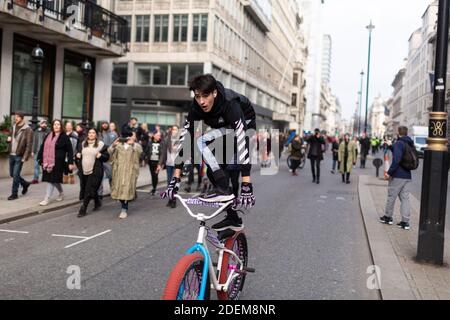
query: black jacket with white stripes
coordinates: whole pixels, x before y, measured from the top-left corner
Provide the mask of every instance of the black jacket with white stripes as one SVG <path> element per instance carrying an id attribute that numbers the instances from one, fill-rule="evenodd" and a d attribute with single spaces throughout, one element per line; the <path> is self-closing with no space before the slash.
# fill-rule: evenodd
<path id="1" fill-rule="evenodd" d="M 241 172 L 242 176 L 250 176 L 251 167 L 250 160 L 249 139 L 246 135 L 247 130 L 252 129 L 256 130 L 256 115 L 252 103 L 244 96 L 230 89 L 225 89 L 222 83 L 218 82 L 218 94 L 215 100 L 214 106 L 210 112 L 206 113 L 202 109 L 194 99 L 183 130 L 180 136 L 180 149 L 178 155 L 183 160 L 183 149 L 186 148 L 185 137 L 189 132 L 190 137 L 194 137 L 194 122 L 201 122 L 213 129 L 233 129 L 235 137 L 235 165 L 230 167 L 237 167 Z M 198 149 L 194 139 L 191 139 L 191 163 L 193 163 L 194 154 L 194 150 Z M 176 161 L 176 168 L 181 169 L 185 163 L 180 163 Z M 206 157 L 210 156 L 204 152 L 203 156 L 206 162 L 208 162 Z"/>

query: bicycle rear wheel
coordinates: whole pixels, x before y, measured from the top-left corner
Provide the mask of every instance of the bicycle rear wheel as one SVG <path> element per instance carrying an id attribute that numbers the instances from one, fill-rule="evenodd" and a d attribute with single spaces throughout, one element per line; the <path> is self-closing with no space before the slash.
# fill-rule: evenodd
<path id="1" fill-rule="evenodd" d="M 202 255 L 197 253 L 184 256 L 173 269 L 166 284 L 162 300 L 197 300 L 199 296 L 202 278 L 203 277 L 204 259 Z M 209 274 L 207 274 L 207 282 L 204 300 L 210 300 L 210 287 Z"/>
<path id="2" fill-rule="evenodd" d="M 291 156 L 289 155 L 287 158 L 287 164 L 289 169 L 293 169 L 292 168 Z"/>
<path id="3" fill-rule="evenodd" d="M 247 241 L 246 237 L 244 233 L 240 233 L 237 237 L 233 237 L 226 240 L 225 245 L 226 248 L 232 251 L 240 258 L 243 263 L 243 267 L 247 267 L 248 261 L 248 250 Z M 219 291 L 217 293 L 219 300 L 238 300 L 241 293 L 243 289 L 244 284 L 246 275 L 241 273 L 235 280 L 231 282 L 227 292 Z M 238 269 L 241 267 L 236 260 L 236 258 L 228 253 L 224 252 L 219 280 L 222 285 L 226 282 L 230 273 L 233 268 L 237 267 Z"/>

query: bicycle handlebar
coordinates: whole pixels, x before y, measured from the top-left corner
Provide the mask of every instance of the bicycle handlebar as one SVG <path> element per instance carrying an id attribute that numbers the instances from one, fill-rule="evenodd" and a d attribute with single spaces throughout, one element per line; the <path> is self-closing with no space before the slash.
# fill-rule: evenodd
<path id="1" fill-rule="evenodd" d="M 201 221 L 204 221 L 212 219 L 221 213 L 227 208 L 234 203 L 234 201 L 230 201 L 225 203 L 207 203 L 202 201 L 198 199 L 184 199 L 179 195 L 178 194 L 174 196 L 180 201 L 187 211 L 191 217 Z M 209 216 L 202 213 L 194 214 L 188 206 L 189 205 L 196 205 L 209 206 L 207 207 L 219 208 L 213 214 L 209 215 Z"/>

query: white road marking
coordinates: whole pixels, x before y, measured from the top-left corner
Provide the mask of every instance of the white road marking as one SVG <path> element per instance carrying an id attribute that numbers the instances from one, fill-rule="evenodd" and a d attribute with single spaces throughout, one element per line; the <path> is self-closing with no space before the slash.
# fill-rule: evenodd
<path id="1" fill-rule="evenodd" d="M 67 249 L 74 246 L 82 243 L 93 239 L 97 237 L 101 236 L 107 233 L 111 232 L 111 230 L 108 230 L 103 232 L 90 237 L 86 238 L 82 240 L 72 244 L 65 247 Z"/>
<path id="2" fill-rule="evenodd" d="M 345 201 L 346 199 L 342 197 L 337 197 L 336 200 L 338 200 Z"/>
<path id="3" fill-rule="evenodd" d="M 53 237 L 63 237 L 72 238 L 85 239 L 89 237 L 78 236 L 66 235 L 52 234 Z"/>
<path id="4" fill-rule="evenodd" d="M 321 199 L 327 199 L 329 197 L 325 196 L 320 196 Z"/>
<path id="5" fill-rule="evenodd" d="M 14 233 L 25 234 L 29 234 L 29 232 L 23 231 L 8 230 L 0 229 L 0 232 Z"/>

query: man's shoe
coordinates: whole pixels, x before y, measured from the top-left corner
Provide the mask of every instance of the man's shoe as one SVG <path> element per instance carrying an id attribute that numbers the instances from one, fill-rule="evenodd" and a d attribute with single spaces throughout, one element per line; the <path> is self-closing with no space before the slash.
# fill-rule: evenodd
<path id="1" fill-rule="evenodd" d="M 348 179 L 348 181 L 346 181 L 346 184 L 350 184 L 351 183 Z"/>
<path id="2" fill-rule="evenodd" d="M 38 204 L 41 206 L 47 206 L 50 202 L 51 201 L 47 198 L 46 198 Z"/>
<path id="3" fill-rule="evenodd" d="M 31 183 L 27 183 L 24 187 L 23 185 L 22 195 L 26 195 L 28 191 L 29 186 L 30 188 Z"/>
<path id="4" fill-rule="evenodd" d="M 126 219 L 128 215 L 127 212 L 128 211 L 122 210 L 119 216 L 119 219 Z"/>
<path id="5" fill-rule="evenodd" d="M 380 218 L 379 221 L 379 222 L 384 224 L 393 225 L 393 218 L 391 217 L 384 216 Z"/>
<path id="6" fill-rule="evenodd" d="M 150 194 L 153 196 L 155 196 L 156 192 L 156 190 L 154 189 L 152 190 L 151 190 Z"/>
<path id="7" fill-rule="evenodd" d="M 18 199 L 18 196 L 16 195 L 11 195 L 7 198 L 9 201 Z"/>
<path id="8" fill-rule="evenodd" d="M 171 202 L 171 206 L 169 206 L 173 209 L 177 207 L 177 203 L 176 200 L 174 200 Z"/>
<path id="9" fill-rule="evenodd" d="M 102 203 L 100 199 L 99 199 L 96 201 L 95 202 L 93 211 L 96 212 L 94 211 L 99 211 L 101 209 L 102 205 Z"/>
<path id="10" fill-rule="evenodd" d="M 82 205 L 77 216 L 80 218 L 81 218 L 87 215 L 87 208 L 83 205 Z"/>
<path id="11" fill-rule="evenodd" d="M 234 231 L 230 229 L 226 229 L 226 230 L 217 232 L 219 233 L 217 237 L 219 241 L 222 241 L 232 237 L 235 235 L 235 231 Z"/>
<path id="12" fill-rule="evenodd" d="M 218 232 L 223 231 L 229 229 L 238 232 L 243 230 L 244 226 L 241 218 L 238 218 L 237 220 L 226 217 L 224 220 L 218 223 L 214 224 L 211 228 Z"/>
<path id="13" fill-rule="evenodd" d="M 225 190 L 217 187 L 203 195 L 199 196 L 199 200 L 210 203 L 219 202 L 227 202 L 233 200 L 236 196 L 228 190 Z"/>
<path id="14" fill-rule="evenodd" d="M 314 176 L 313 179 L 312 183 L 316 183 L 316 178 Z"/>
<path id="15" fill-rule="evenodd" d="M 406 222 L 399 222 L 401 223 L 397 224 L 398 227 L 404 230 L 410 230 L 410 224 Z"/>
<path id="16" fill-rule="evenodd" d="M 320 184 L 320 180 L 318 178 L 316 181 L 317 184 Z"/>
<path id="17" fill-rule="evenodd" d="M 60 193 L 56 200 L 58 202 L 62 202 L 64 199 L 64 193 Z"/>

